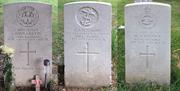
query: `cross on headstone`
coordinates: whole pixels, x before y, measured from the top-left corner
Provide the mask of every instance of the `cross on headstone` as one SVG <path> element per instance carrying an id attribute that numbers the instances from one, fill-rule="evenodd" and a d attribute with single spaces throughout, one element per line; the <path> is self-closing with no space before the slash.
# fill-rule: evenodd
<path id="1" fill-rule="evenodd" d="M 31 43 L 27 42 L 27 51 L 20 51 L 20 53 L 27 53 L 27 65 L 29 65 L 30 55 L 30 53 L 36 53 L 36 50 L 32 51 L 30 49 L 30 44 Z"/>
<path id="2" fill-rule="evenodd" d="M 149 68 L 149 56 L 155 56 L 155 53 L 149 53 L 149 46 L 147 44 L 146 48 L 146 52 L 144 53 L 139 53 L 140 56 L 146 56 L 146 68 Z"/>
<path id="3" fill-rule="evenodd" d="M 42 83 L 42 82 L 37 74 L 36 76 L 35 74 L 35 80 L 32 80 L 31 83 L 35 85 L 35 87 L 36 91 L 40 91 L 40 86 Z"/>
<path id="4" fill-rule="evenodd" d="M 92 55 L 98 55 L 100 53 L 96 52 L 90 52 L 89 47 L 89 43 L 87 41 L 85 49 L 87 50 L 81 52 L 77 52 L 78 55 L 85 55 L 86 56 L 87 68 L 87 72 L 89 72 L 89 56 Z"/>

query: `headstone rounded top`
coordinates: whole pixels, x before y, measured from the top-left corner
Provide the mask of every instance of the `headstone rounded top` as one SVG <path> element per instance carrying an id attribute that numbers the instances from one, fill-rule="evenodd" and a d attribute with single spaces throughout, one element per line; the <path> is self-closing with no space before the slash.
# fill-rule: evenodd
<path id="1" fill-rule="evenodd" d="M 128 4 L 124 7 L 130 7 L 137 6 L 140 5 L 138 6 L 145 5 L 158 5 L 167 7 L 171 7 L 171 5 L 163 3 L 153 2 L 140 2 L 138 3 L 134 3 Z"/>
<path id="2" fill-rule="evenodd" d="M 104 5 L 113 6 L 109 3 L 103 2 L 91 1 L 81 1 L 79 2 L 72 2 L 64 4 L 65 5 L 80 4 L 100 4 Z"/>
<path id="3" fill-rule="evenodd" d="M 152 2 L 154 0 L 133 0 L 136 2 L 134 3 L 143 2 Z"/>
<path id="4" fill-rule="evenodd" d="M 88 1 L 83 1 L 79 2 L 73 2 L 67 3 L 63 6 L 66 8 L 68 8 L 73 11 L 70 12 L 74 12 L 75 16 L 74 14 L 76 22 L 80 27 L 85 28 L 91 28 L 97 24 L 99 20 L 100 16 L 99 10 L 100 11 L 107 8 L 107 9 L 111 9 L 111 4 L 109 3 L 104 2 Z"/>
<path id="5" fill-rule="evenodd" d="M 8 9 L 12 8 L 16 8 L 18 9 L 16 13 L 16 20 L 19 24 L 20 25 L 24 27 L 31 27 L 35 26 L 38 22 L 39 20 L 39 16 L 40 18 L 39 13 L 37 7 L 41 6 L 46 7 L 49 9 L 53 8 L 52 7 L 50 4 L 37 2 L 17 2 L 15 3 L 8 3 L 4 5 L 4 8 L 8 10 Z"/>
<path id="6" fill-rule="evenodd" d="M 40 4 L 49 6 L 53 6 L 51 4 L 42 2 L 15 2 L 11 3 L 5 3 L 4 6 L 14 5 L 21 4 Z"/>

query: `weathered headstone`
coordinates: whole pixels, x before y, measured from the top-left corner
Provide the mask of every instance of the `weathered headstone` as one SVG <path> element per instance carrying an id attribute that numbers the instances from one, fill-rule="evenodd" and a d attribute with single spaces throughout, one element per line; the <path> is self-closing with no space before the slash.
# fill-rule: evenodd
<path id="1" fill-rule="evenodd" d="M 133 83 L 142 81 L 149 82 L 156 82 L 160 84 L 170 84 L 170 47 L 171 17 L 171 6 L 167 4 L 157 3 L 148 2 L 144 3 L 138 3 L 130 4 L 126 5 L 125 10 L 125 40 L 126 60 L 126 81 L 129 83 Z"/>
<path id="2" fill-rule="evenodd" d="M 152 2 L 154 0 L 134 0 L 134 2 Z"/>
<path id="3" fill-rule="evenodd" d="M 32 79 L 34 75 L 38 74 L 43 81 L 44 83 L 44 69 L 43 60 L 46 59 L 52 60 L 52 43 L 51 22 L 51 5 L 40 3 L 34 3 L 26 2 L 24 3 L 16 3 L 4 5 L 4 29 L 5 43 L 6 45 L 15 49 L 15 55 L 13 61 L 15 77 L 15 84 L 18 86 L 27 86 L 31 85 L 30 79 Z"/>
<path id="4" fill-rule="evenodd" d="M 112 67 L 111 60 L 111 27 L 112 29 L 111 21 L 112 11 L 111 4 L 107 3 L 99 2 L 75 2 L 71 3 L 65 4 L 64 11 L 64 23 L 65 41 L 64 39 L 65 45 L 65 77 L 65 85 L 69 87 L 92 87 L 107 86 L 111 84 L 111 65 Z"/>

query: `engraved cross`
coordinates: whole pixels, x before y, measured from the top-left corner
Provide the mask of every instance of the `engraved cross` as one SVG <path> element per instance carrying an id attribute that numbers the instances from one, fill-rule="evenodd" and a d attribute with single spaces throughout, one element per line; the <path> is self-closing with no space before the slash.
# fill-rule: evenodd
<path id="1" fill-rule="evenodd" d="M 149 46 L 147 44 L 146 48 L 146 52 L 144 53 L 139 53 L 140 56 L 146 56 L 146 68 L 150 67 L 149 66 L 149 56 L 155 56 L 155 53 L 149 53 Z"/>
<path id="2" fill-rule="evenodd" d="M 32 51 L 30 49 L 30 45 L 28 41 L 27 44 L 27 51 L 20 51 L 20 53 L 27 53 L 27 65 L 29 65 L 30 57 L 30 53 L 36 53 L 36 50 Z"/>
<path id="3" fill-rule="evenodd" d="M 89 58 L 90 60 L 89 56 L 92 55 L 98 55 L 100 53 L 98 52 L 90 52 L 89 49 L 89 43 L 87 42 L 86 44 L 85 51 L 77 52 L 77 55 L 85 55 L 86 56 L 86 60 L 87 64 L 86 63 L 87 67 L 87 72 L 89 72 Z"/>

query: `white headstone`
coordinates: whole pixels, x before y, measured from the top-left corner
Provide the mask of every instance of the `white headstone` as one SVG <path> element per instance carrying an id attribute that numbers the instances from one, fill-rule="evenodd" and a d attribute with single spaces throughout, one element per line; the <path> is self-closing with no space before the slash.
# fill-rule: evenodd
<path id="1" fill-rule="evenodd" d="M 28 82 L 33 78 L 34 74 L 35 76 L 37 73 L 44 82 L 44 69 L 43 60 L 46 59 L 52 60 L 52 48 L 51 19 L 51 6 L 47 4 L 26 2 L 24 3 L 16 3 L 4 5 L 4 28 L 5 44 L 15 49 L 15 55 L 13 61 L 15 77 L 15 84 L 18 86 L 30 86 L 32 82 Z M 51 73 L 51 65 L 50 67 L 50 75 Z"/>
<path id="2" fill-rule="evenodd" d="M 144 3 L 138 3 L 130 4 L 126 5 L 125 10 L 125 42 L 126 62 L 126 82 L 131 83 L 143 81 L 152 82 L 156 82 L 160 84 L 170 84 L 170 55 L 171 57 L 170 50 L 171 40 L 170 36 L 171 28 L 171 6 L 167 4 L 157 3 L 148 2 Z"/>
<path id="3" fill-rule="evenodd" d="M 112 24 L 111 26 L 112 20 L 111 21 L 112 15 L 112 9 L 110 4 L 108 3 L 96 2 L 72 2 L 74 3 L 69 3 L 65 4 L 64 11 L 64 28 L 65 36 L 64 34 L 65 40 L 64 38 L 65 58 L 65 85 L 69 87 L 90 87 L 107 86 L 111 84 L 111 32 Z"/>

